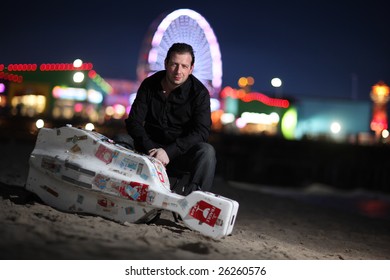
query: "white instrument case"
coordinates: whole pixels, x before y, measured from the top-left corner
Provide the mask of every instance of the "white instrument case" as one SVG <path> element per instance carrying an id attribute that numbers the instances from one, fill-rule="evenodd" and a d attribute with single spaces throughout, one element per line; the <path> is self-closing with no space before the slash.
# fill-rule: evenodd
<path id="1" fill-rule="evenodd" d="M 135 223 L 149 222 L 162 210 L 172 211 L 180 216 L 187 227 L 209 237 L 219 239 L 232 233 L 238 210 L 239 204 L 235 201 L 209 192 L 195 191 L 187 196 L 182 196 L 171 192 L 169 180 L 164 166 L 156 159 L 125 148 L 116 144 L 110 139 L 99 133 L 69 126 L 58 128 L 40 128 L 35 147 L 31 154 L 29 173 L 26 185 L 26 189 L 36 194 L 47 204 L 62 211 L 95 214 L 122 223 L 126 222 Z"/>

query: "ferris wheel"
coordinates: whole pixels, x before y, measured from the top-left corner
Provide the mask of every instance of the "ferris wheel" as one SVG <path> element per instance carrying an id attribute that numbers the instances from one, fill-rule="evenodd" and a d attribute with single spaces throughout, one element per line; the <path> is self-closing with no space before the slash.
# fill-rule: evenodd
<path id="1" fill-rule="evenodd" d="M 160 70 L 164 70 L 164 60 L 168 50 L 172 44 L 178 42 L 190 44 L 193 47 L 195 55 L 195 62 L 193 74 L 208 88 L 211 97 L 220 92 L 222 81 L 222 66 L 221 55 L 217 39 L 212 29 L 203 16 L 193 10 L 187 9 L 180 9 L 174 11 L 166 16 L 160 22 L 160 18 L 152 25 L 144 42 L 139 59 L 137 70 L 138 79 L 142 80 L 146 77 Z"/>

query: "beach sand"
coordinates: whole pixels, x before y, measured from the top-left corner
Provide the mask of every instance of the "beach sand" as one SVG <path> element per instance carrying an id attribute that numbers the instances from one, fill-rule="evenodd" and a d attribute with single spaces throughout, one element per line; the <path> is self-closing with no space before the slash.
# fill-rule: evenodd
<path id="1" fill-rule="evenodd" d="M 169 259 L 198 260 L 202 259 L 219 260 L 223 259 L 264 260 L 390 260 L 390 200 L 388 195 L 358 190 L 340 191 L 328 186 L 313 184 L 302 187 L 288 187 L 267 186 L 227 181 L 220 177 L 216 176 L 213 192 L 235 200 L 240 204 L 235 226 L 231 235 L 218 240 L 206 237 L 175 222 L 170 212 L 164 212 L 157 222 L 149 225 L 143 224 L 122 224 L 96 216 L 76 214 L 62 212 L 44 204 L 35 196 L 24 189 L 29 167 L 28 160 L 34 144 L 27 142 L 9 140 L 1 142 L 0 153 L 1 158 L 0 175 L 0 249 L 1 259 L 16 260 L 24 259 L 71 260 L 86 259 L 90 260 L 109 259 L 115 260 L 124 259 Z"/>

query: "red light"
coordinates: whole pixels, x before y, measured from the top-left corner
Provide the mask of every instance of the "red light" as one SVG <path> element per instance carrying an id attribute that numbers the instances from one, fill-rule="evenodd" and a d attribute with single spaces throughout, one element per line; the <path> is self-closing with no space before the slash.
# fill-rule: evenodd
<path id="1" fill-rule="evenodd" d="M 289 101 L 285 99 L 271 98 L 261 93 L 254 92 L 248 93 L 246 93 L 241 90 L 237 90 L 230 87 L 226 87 L 222 90 L 221 95 L 222 98 L 230 97 L 234 99 L 239 99 L 245 102 L 258 101 L 263 103 L 269 106 L 275 107 L 288 108 L 289 106 Z"/>
<path id="2" fill-rule="evenodd" d="M 387 203 L 383 201 L 375 199 L 369 199 L 358 202 L 358 206 L 361 211 L 362 212 L 366 215 L 373 217 L 385 217 L 389 215 L 390 209 L 390 205 Z"/>
<path id="3" fill-rule="evenodd" d="M 92 63 L 83 63 L 82 68 L 82 70 L 91 70 L 93 67 Z"/>
<path id="4" fill-rule="evenodd" d="M 76 103 L 74 106 L 74 111 L 78 113 L 82 112 L 83 108 L 83 104 L 79 103 Z"/>
<path id="5" fill-rule="evenodd" d="M 11 72 L 12 71 L 35 71 L 38 69 L 41 71 L 70 71 L 75 70 L 72 63 L 44 63 L 39 65 L 39 69 L 37 64 L 9 64 L 6 68 L 4 64 L 0 64 L 0 71 L 4 71 L 6 69 Z M 83 70 L 92 70 L 93 67 L 92 63 L 84 63 L 81 68 Z"/>
<path id="6" fill-rule="evenodd" d="M 7 68 L 7 70 L 11 72 L 12 71 L 36 71 L 37 67 L 37 65 L 35 64 L 9 64 Z M 0 71 L 3 71 L 5 67 L 4 66 L 2 63 L 0 66 Z"/>
<path id="7" fill-rule="evenodd" d="M 93 79 L 94 78 L 95 78 L 97 74 L 96 71 L 92 70 L 91 69 L 88 73 L 89 78 Z"/>
<path id="8" fill-rule="evenodd" d="M 9 81 L 21 83 L 23 81 L 23 77 L 15 74 L 11 74 L 2 72 L 0 72 L 0 79 L 2 79 L 9 80 Z"/>

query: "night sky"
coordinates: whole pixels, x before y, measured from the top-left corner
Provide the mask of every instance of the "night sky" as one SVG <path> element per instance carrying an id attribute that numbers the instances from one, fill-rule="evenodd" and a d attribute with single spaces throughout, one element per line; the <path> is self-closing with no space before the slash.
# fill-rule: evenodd
<path id="1" fill-rule="evenodd" d="M 48 63 L 71 62 L 77 58 L 94 63 L 94 68 L 103 78 L 136 79 L 136 68 L 142 43 L 150 26 L 161 14 L 184 8 L 191 9 L 201 14 L 211 26 L 218 40 L 222 56 L 223 70 L 223 86 L 237 87 L 237 79 L 242 76 L 253 76 L 255 80 L 253 91 L 274 92 L 269 80 L 277 76 L 283 80 L 283 95 L 294 97 L 314 96 L 355 99 L 368 99 L 371 86 L 381 80 L 390 85 L 390 10 L 385 0 L 353 1 L 266 1 L 242 0 L 231 3 L 224 1 L 164 1 L 158 0 L 134 1 L 54 1 L 49 6 L 45 1 L 38 1 L 3 1 L 0 5 L 0 22 L 2 37 L 0 43 L 0 64 L 19 63 Z"/>

